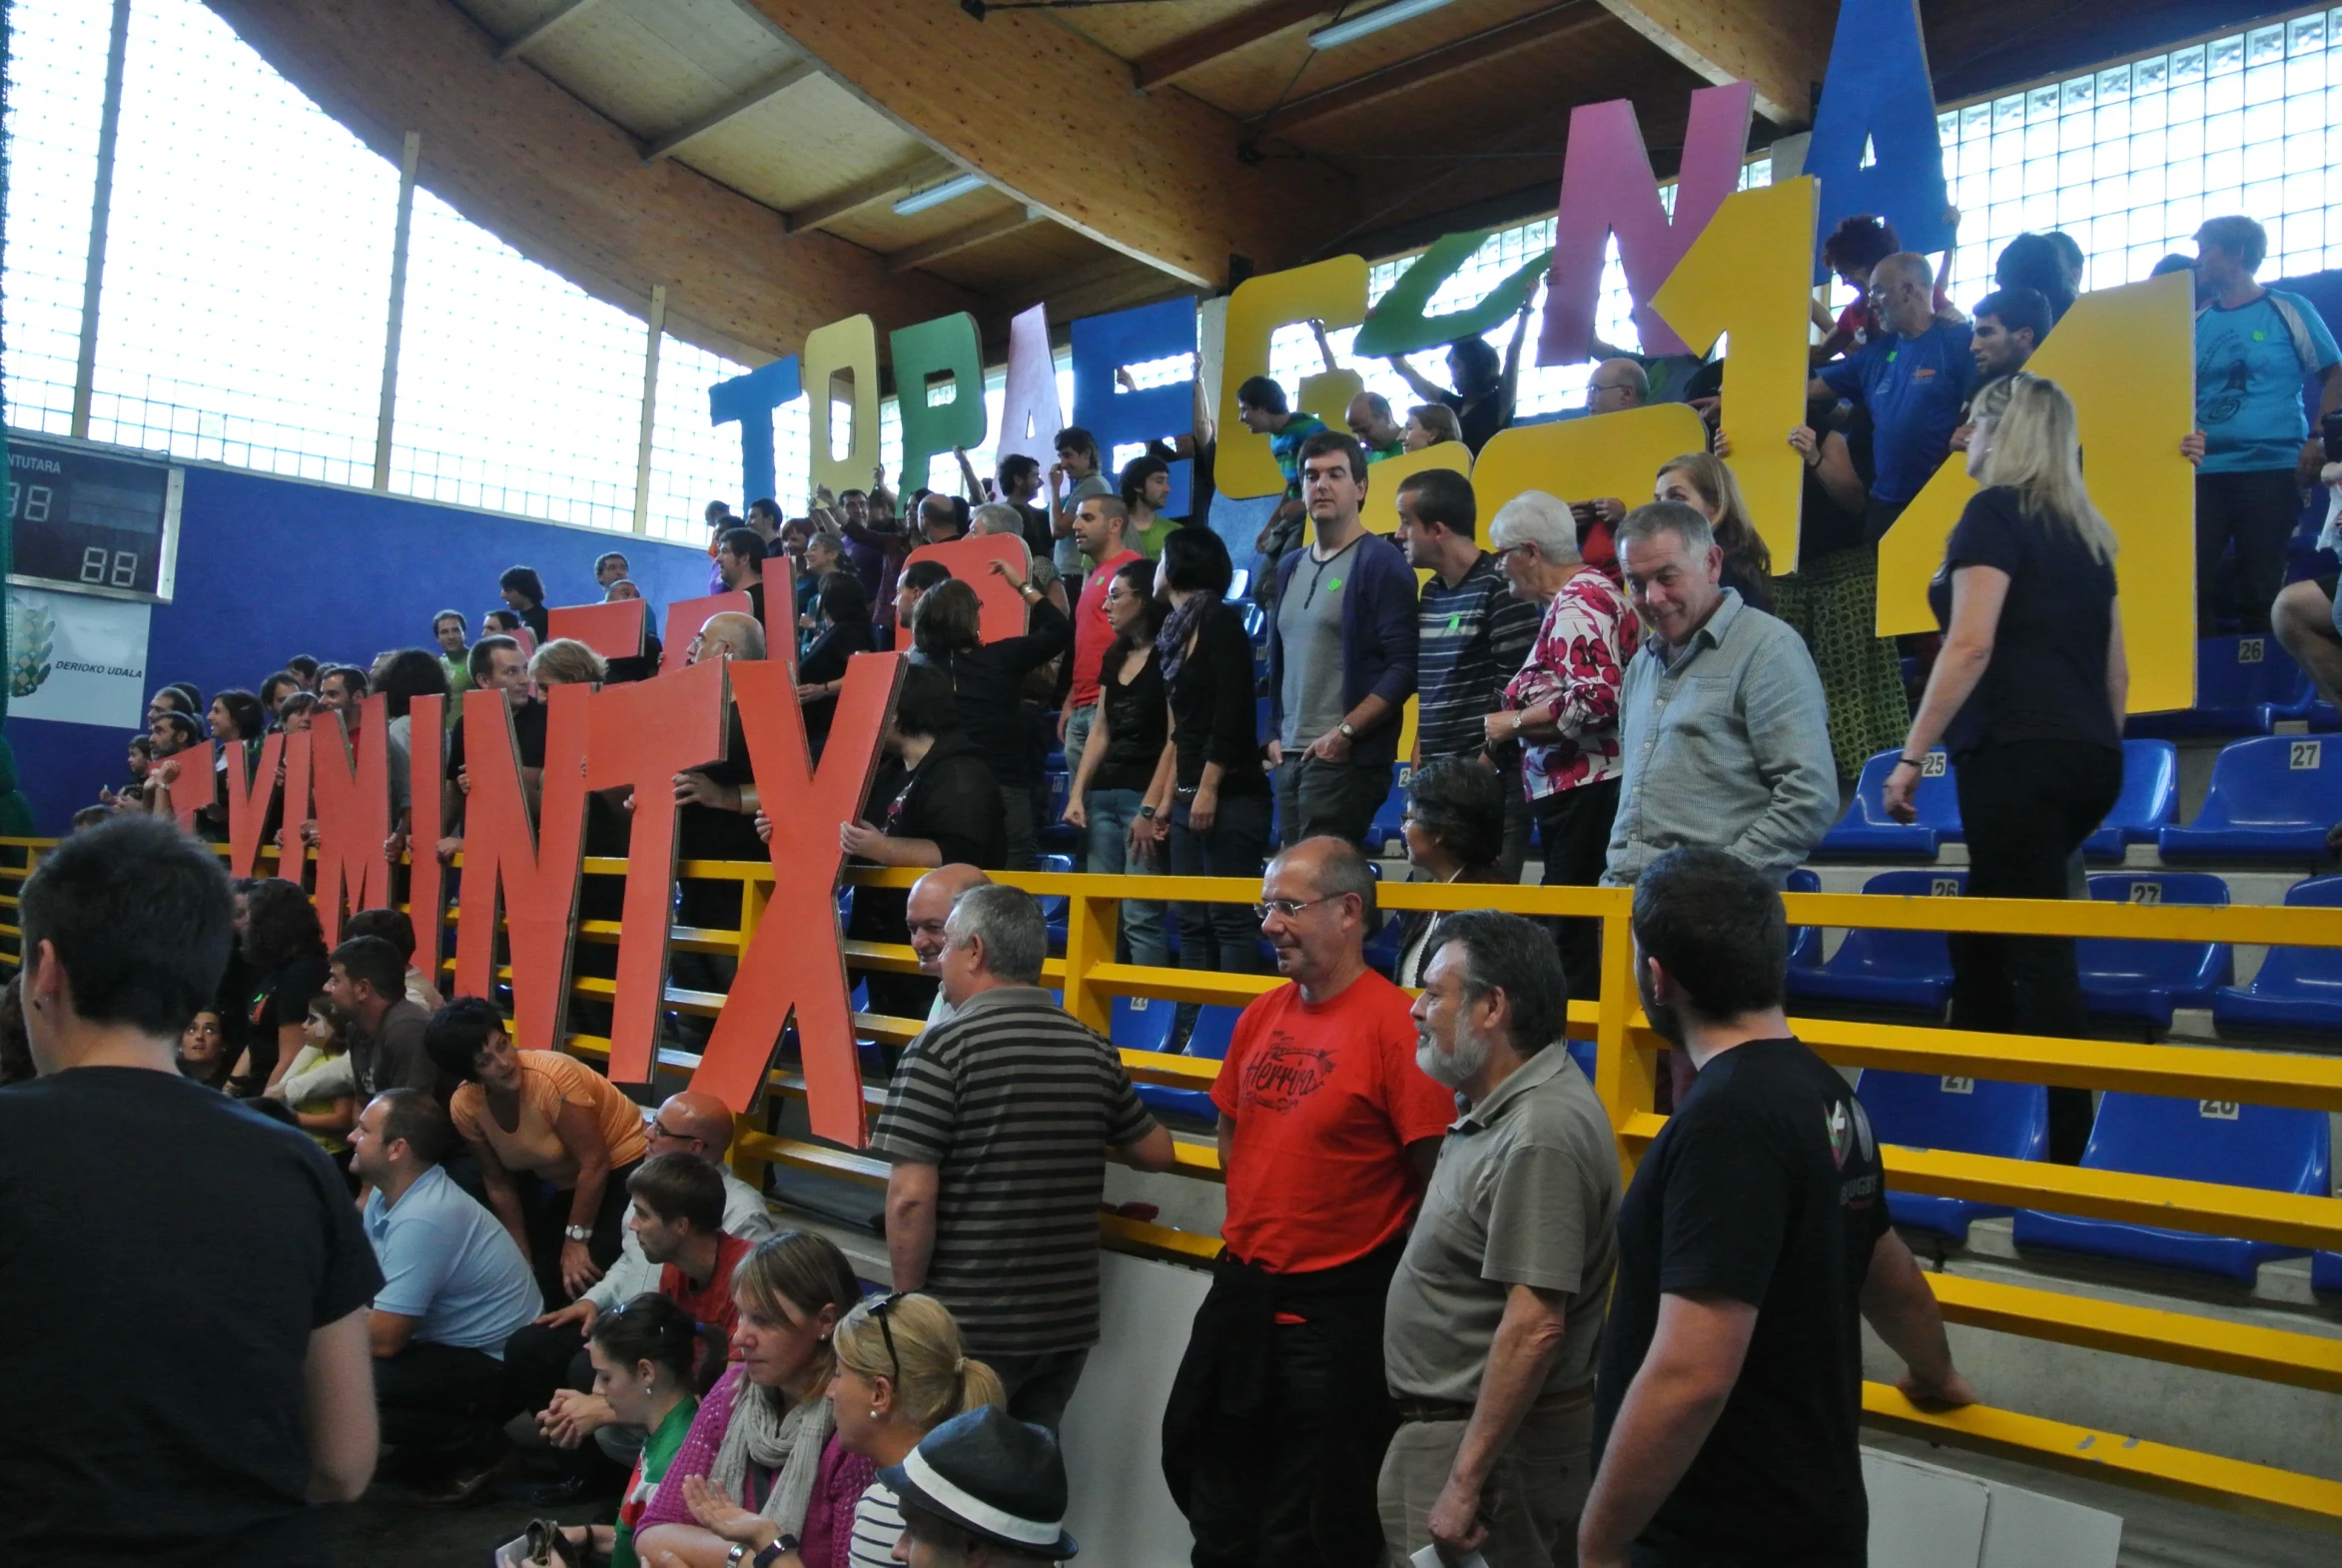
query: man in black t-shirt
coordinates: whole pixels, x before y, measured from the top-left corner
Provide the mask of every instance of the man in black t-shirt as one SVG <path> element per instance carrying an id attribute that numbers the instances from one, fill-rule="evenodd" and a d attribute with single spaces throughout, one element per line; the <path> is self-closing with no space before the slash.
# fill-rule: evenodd
<path id="1" fill-rule="evenodd" d="M 1955 1406 L 1975 1397 L 1953 1365 L 1935 1297 L 1889 1219 L 1878 1147 L 1862 1108 L 1836 1072 L 1791 1036 L 1782 1010 L 1787 930 L 1780 898 L 1764 875 L 1720 850 L 1685 847 L 1656 858 L 1637 880 L 1632 918 L 1638 985 L 1655 1029 L 1689 1055 L 1700 1076 L 1644 1157 L 1618 1213 L 1619 1266 L 1596 1384 L 1594 1445 L 1600 1463 L 1579 1529 L 1580 1568 L 1714 1568 L 1720 1564 L 1864 1568 L 1869 1524 L 1858 1448 L 1863 1317 L 1909 1366 L 1898 1386 L 1912 1399 Z"/>
<path id="2" fill-rule="evenodd" d="M 122 817 L 63 842 L 23 888 L 24 1004 L 39 1079 L 0 1091 L 0 1563 L 313 1565 L 329 1559 L 312 1503 L 355 1500 L 372 1476 L 378 1445 L 366 1311 L 383 1279 L 341 1177 L 311 1139 L 179 1075 L 174 1055 L 182 1021 L 211 1002 L 231 941 L 230 887 L 215 857 L 163 819 Z"/>

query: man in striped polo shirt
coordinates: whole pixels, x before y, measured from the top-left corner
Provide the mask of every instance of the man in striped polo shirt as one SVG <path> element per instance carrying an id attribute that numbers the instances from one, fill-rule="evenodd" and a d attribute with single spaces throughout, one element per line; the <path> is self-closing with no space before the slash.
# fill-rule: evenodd
<path id="1" fill-rule="evenodd" d="M 1500 774 L 1506 806 L 1500 869 L 1505 883 L 1519 882 L 1529 843 L 1530 813 L 1520 780 L 1521 754 L 1517 743 L 1491 750 L 1485 732 L 1484 717 L 1499 707 L 1505 687 L 1522 666 L 1539 632 L 1541 607 L 1512 593 L 1496 556 L 1480 548 L 1476 534 L 1476 503 L 1469 479 L 1450 469 L 1429 469 L 1406 476 L 1397 488 L 1398 538 L 1412 567 L 1432 574 L 1421 586 L 1418 602 L 1418 700 L 1416 766 L 1449 756 L 1483 756 Z"/>
<path id="2" fill-rule="evenodd" d="M 1112 1144 L 1140 1171 L 1165 1172 L 1173 1162 L 1173 1142 L 1142 1105 L 1113 1045 L 1065 1013 L 1039 984 L 1048 942 L 1039 903 L 1019 888 L 986 885 L 959 894 L 946 925 L 940 982 L 954 1017 L 925 1031 L 902 1057 L 871 1146 L 891 1162 L 886 1220 L 893 1286 L 932 1293 L 953 1310 L 968 1350 L 1001 1373 L 1015 1417 L 1057 1430 L 1099 1331 L 1099 1214 L 1104 1184 L 1104 1148 Z"/>

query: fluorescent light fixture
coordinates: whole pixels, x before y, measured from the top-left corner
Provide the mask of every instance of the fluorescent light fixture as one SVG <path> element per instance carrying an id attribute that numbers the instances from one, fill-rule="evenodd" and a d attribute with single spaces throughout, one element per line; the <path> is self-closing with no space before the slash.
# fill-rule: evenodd
<path id="1" fill-rule="evenodd" d="M 982 177 L 973 173 L 962 173 L 931 187 L 904 195 L 893 203 L 893 211 L 899 216 L 914 216 L 984 188 L 986 183 Z"/>
<path id="2" fill-rule="evenodd" d="M 1449 4 L 1451 0 L 1392 0 L 1388 4 L 1323 28 L 1308 35 L 1308 44 L 1315 49 L 1333 48 L 1370 35 L 1385 28 L 1430 12 Z"/>

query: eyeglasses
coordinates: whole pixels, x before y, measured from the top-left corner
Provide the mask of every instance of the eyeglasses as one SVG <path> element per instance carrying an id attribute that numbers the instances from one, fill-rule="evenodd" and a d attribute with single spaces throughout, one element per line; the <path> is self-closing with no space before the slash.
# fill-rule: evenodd
<path id="1" fill-rule="evenodd" d="M 655 1113 L 644 1113 L 643 1122 L 646 1133 L 661 1138 L 678 1142 L 687 1142 L 704 1144 L 705 1141 L 695 1136 L 677 1132 L 663 1127 Z"/>
<path id="2" fill-rule="evenodd" d="M 1329 895 L 1307 900 L 1276 899 L 1259 902 L 1254 907 L 1258 919 L 1264 923 L 1273 913 L 1289 920 L 1296 918 L 1302 910 L 1327 902 L 1335 896 Z"/>
<path id="3" fill-rule="evenodd" d="M 901 1377 L 900 1363 L 888 1318 L 893 1308 L 902 1298 L 902 1292 L 891 1291 L 871 1302 L 868 1314 L 881 1328 L 894 1378 L 899 1384 Z"/>
<path id="4" fill-rule="evenodd" d="M 1530 547 L 1529 541 L 1524 541 L 1499 547 L 1492 552 L 1494 560 L 1500 563 L 1511 553 L 1518 550 Z"/>

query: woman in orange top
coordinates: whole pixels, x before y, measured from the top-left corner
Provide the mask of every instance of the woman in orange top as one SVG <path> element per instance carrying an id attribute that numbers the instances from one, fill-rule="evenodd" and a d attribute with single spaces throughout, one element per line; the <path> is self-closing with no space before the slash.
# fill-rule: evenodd
<path id="1" fill-rule="evenodd" d="M 528 1256 L 547 1302 L 573 1298 L 597 1280 L 619 1253 L 628 1201 L 627 1180 L 647 1153 L 641 1110 L 619 1089 L 580 1062 L 560 1053 L 515 1050 L 495 1007 L 477 998 L 461 998 L 436 1012 L 426 1029 L 425 1048 L 441 1072 L 462 1080 L 449 1102 L 450 1119 L 478 1161 L 489 1205 Z"/>

